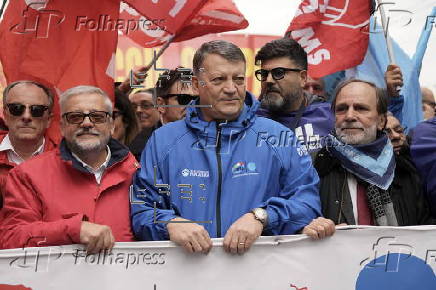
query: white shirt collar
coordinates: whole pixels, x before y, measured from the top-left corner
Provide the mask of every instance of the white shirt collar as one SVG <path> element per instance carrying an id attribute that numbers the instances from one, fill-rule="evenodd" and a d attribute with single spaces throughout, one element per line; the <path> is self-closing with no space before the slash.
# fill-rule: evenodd
<path id="1" fill-rule="evenodd" d="M 102 176 L 104 172 L 108 165 L 111 158 L 111 151 L 108 145 L 107 147 L 106 145 L 107 153 L 106 159 L 104 163 L 100 165 L 100 167 L 94 170 L 93 168 L 81 160 L 75 153 L 71 152 L 73 157 L 82 164 L 83 167 L 87 169 L 90 173 L 94 174 L 95 177 L 98 184 L 100 184 Z"/>
<path id="2" fill-rule="evenodd" d="M 9 162 L 17 164 L 24 162 L 24 159 L 17 153 L 16 152 L 10 140 L 9 135 L 10 134 L 7 134 L 0 144 L 0 151 L 7 151 L 7 154 Z M 45 142 L 45 138 L 43 138 L 43 141 L 41 145 L 36 151 L 32 153 L 32 157 L 40 154 L 43 153 L 44 149 Z"/>

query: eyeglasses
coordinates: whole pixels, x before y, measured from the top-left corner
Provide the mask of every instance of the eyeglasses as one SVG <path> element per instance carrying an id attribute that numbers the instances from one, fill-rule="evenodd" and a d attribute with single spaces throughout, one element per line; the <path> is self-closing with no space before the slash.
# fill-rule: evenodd
<path id="1" fill-rule="evenodd" d="M 133 109 L 135 110 L 133 111 L 137 111 L 139 107 L 140 108 L 143 110 L 147 110 L 150 109 L 154 107 L 154 105 L 146 101 L 141 101 L 139 104 L 139 106 L 137 103 L 133 103 L 131 104 Z"/>
<path id="2" fill-rule="evenodd" d="M 255 71 L 255 75 L 258 80 L 261 81 L 266 81 L 268 77 L 268 75 L 271 71 L 272 78 L 275 80 L 278 80 L 283 79 L 287 71 L 299 72 L 303 71 L 302 69 L 286 68 L 280 67 L 278 67 L 271 70 L 260 69 Z"/>
<path id="3" fill-rule="evenodd" d="M 403 127 L 399 126 L 392 129 L 390 128 L 385 128 L 384 131 L 389 135 L 390 135 L 394 132 L 396 132 L 398 134 L 404 134 L 405 130 L 407 130 L 407 127 Z"/>
<path id="4" fill-rule="evenodd" d="M 45 111 L 48 110 L 48 106 L 44 105 L 33 105 L 27 106 L 23 104 L 17 103 L 11 103 L 6 105 L 10 114 L 17 117 L 22 116 L 26 109 L 27 108 L 29 107 L 30 109 L 31 116 L 35 118 L 36 117 L 41 117 L 43 116 Z"/>
<path id="5" fill-rule="evenodd" d="M 64 116 L 68 123 L 73 124 L 81 124 L 87 116 L 89 118 L 92 123 L 96 124 L 105 123 L 107 120 L 107 116 L 111 115 L 108 112 L 104 111 L 94 111 L 87 114 L 80 112 L 68 112 L 63 114 L 62 116 L 63 118 Z"/>
<path id="6" fill-rule="evenodd" d="M 120 111 L 113 111 L 112 116 L 112 117 L 114 120 L 118 117 L 123 115 L 124 114 Z"/>
<path id="7" fill-rule="evenodd" d="M 422 101 L 423 104 L 426 104 L 433 108 L 436 108 L 436 103 L 435 102 L 427 101 Z"/>
<path id="8" fill-rule="evenodd" d="M 193 95 L 187 94 L 168 94 L 164 96 L 164 98 L 177 97 L 177 100 L 180 105 L 188 105 L 191 101 L 196 99 L 198 97 Z"/>

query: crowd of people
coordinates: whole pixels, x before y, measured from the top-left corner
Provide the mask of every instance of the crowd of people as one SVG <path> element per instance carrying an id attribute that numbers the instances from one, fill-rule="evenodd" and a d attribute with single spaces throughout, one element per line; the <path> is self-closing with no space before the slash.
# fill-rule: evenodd
<path id="1" fill-rule="evenodd" d="M 409 132 L 401 125 L 404 98 L 396 88 L 402 85 L 401 68 L 392 64 L 385 73 L 386 90 L 364 80 L 350 78 L 340 83 L 331 97 L 325 93 L 323 80 L 310 78 L 307 73 L 307 54 L 297 42 L 288 37 L 267 42 L 257 53 L 255 77 L 261 82 L 261 95 L 256 97 L 246 89 L 246 59 L 240 48 L 227 41 L 204 42 L 194 55 L 192 69 L 175 68 L 162 74 L 154 88 L 133 91 L 124 83 L 115 87 L 115 101 L 113 105 L 107 93 L 96 87 L 82 85 L 68 89 L 59 96 L 62 141 L 56 145 L 44 135 L 53 117 L 54 96 L 50 90 L 37 82 L 24 80 L 8 84 L 3 94 L 4 118 L 7 130 L 0 133 L 0 249 L 83 243 L 89 253 L 110 249 L 118 242 L 171 240 L 189 252 L 208 253 L 212 247 L 212 238 L 223 238 L 224 249 L 231 254 L 243 254 L 262 235 L 306 234 L 316 240 L 333 235 L 337 225 L 405 226 L 434 224 L 436 215 L 435 148 L 436 131 L 435 100 L 429 89 L 423 89 L 423 108 L 425 121 Z"/>

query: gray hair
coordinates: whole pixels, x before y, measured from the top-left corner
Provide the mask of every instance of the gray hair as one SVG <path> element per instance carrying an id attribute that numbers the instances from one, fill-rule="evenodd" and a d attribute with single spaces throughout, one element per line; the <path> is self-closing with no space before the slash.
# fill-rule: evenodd
<path id="1" fill-rule="evenodd" d="M 385 115 L 385 117 L 388 110 L 388 101 L 385 89 L 379 88 L 372 82 L 360 79 L 351 78 L 343 81 L 338 84 L 335 90 L 334 98 L 333 99 L 331 105 L 331 109 L 334 113 L 335 112 L 336 100 L 338 95 L 342 89 L 346 86 L 351 83 L 364 83 L 370 86 L 375 90 L 376 96 L 377 111 L 379 115 Z"/>
<path id="2" fill-rule="evenodd" d="M 99 88 L 92 86 L 84 85 L 80 85 L 82 86 L 77 86 L 69 89 L 62 93 L 59 98 L 59 103 L 61 112 L 61 116 L 64 112 L 64 106 L 66 102 L 70 97 L 78 95 L 87 94 L 97 94 L 103 96 L 105 104 L 109 113 L 112 114 L 113 108 L 112 102 L 108 96 L 104 91 Z"/>
<path id="3" fill-rule="evenodd" d="M 7 98 L 9 93 L 11 89 L 20 84 L 33 85 L 38 87 L 42 89 L 47 96 L 49 101 L 48 108 L 49 106 L 49 111 L 52 111 L 53 106 L 54 102 L 54 97 L 50 89 L 43 85 L 37 82 L 29 80 L 21 80 L 10 83 L 4 90 L 3 93 L 3 104 L 5 105 L 7 102 Z"/>
<path id="4" fill-rule="evenodd" d="M 204 42 L 201 46 L 196 52 L 193 59 L 193 70 L 195 75 L 198 75 L 203 64 L 205 57 L 209 54 L 216 54 L 231 62 L 237 62 L 241 61 L 246 63 L 245 57 L 242 51 L 239 47 L 232 43 L 227 41 L 219 40 L 213 40 L 215 41 Z"/>

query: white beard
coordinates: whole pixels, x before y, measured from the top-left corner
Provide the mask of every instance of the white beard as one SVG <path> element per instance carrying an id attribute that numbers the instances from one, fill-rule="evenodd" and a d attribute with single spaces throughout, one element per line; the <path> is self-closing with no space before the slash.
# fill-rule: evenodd
<path id="1" fill-rule="evenodd" d="M 367 144 L 375 140 L 377 135 L 377 125 L 375 124 L 367 128 L 363 127 L 363 125 L 359 123 L 357 123 L 353 125 L 356 126 L 360 126 L 360 128 L 363 128 L 363 131 L 356 134 L 347 134 L 341 131 L 341 128 L 336 128 L 336 135 L 339 139 L 340 140 L 346 144 L 355 145 L 363 144 Z M 345 122 L 342 126 L 343 127 L 347 127 Z"/>

